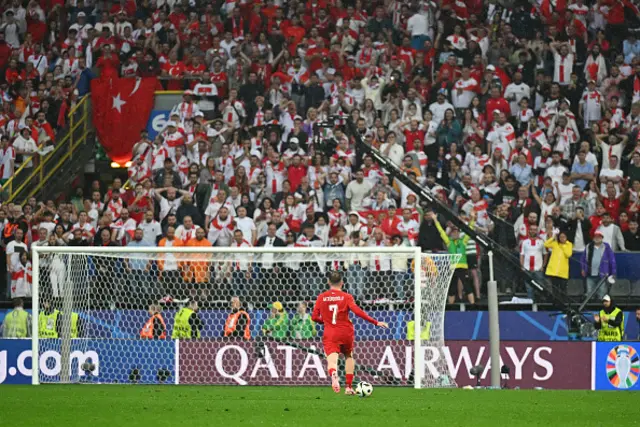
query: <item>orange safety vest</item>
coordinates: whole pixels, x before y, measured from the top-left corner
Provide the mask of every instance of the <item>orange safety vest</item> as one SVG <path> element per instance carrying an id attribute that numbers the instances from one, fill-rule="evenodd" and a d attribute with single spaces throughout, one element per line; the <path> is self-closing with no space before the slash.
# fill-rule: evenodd
<path id="1" fill-rule="evenodd" d="M 164 267 L 165 263 L 163 255 L 160 255 L 160 259 L 158 261 L 157 260 L 158 264 L 159 271 L 164 271 Z M 179 240 L 174 238 L 171 242 L 171 247 L 176 247 L 183 246 L 182 241 Z M 167 239 L 166 237 L 162 239 L 161 239 L 158 244 L 159 247 L 163 247 L 167 246 Z M 178 256 L 176 256 L 176 259 L 178 259 Z"/>
<path id="2" fill-rule="evenodd" d="M 18 223 L 7 223 L 4 228 L 3 232 L 3 236 L 6 238 L 10 238 L 18 227 Z"/>
<path id="3" fill-rule="evenodd" d="M 159 338 L 160 339 L 166 339 L 166 325 L 164 320 L 161 314 L 157 313 L 150 317 L 149 319 L 145 324 L 142 329 L 140 333 L 140 338 L 154 339 L 154 321 L 156 318 L 160 321 L 163 326 L 163 331 Z"/>
<path id="4" fill-rule="evenodd" d="M 184 272 L 183 277 L 185 282 L 189 283 L 193 282 L 198 283 L 208 283 L 210 279 L 209 263 L 208 261 L 209 255 L 202 253 L 204 254 L 190 254 L 191 260 L 183 263 L 189 265 L 189 269 Z M 211 243 L 204 237 L 200 242 L 196 238 L 192 238 L 183 246 L 192 247 L 212 247 Z"/>
<path id="5" fill-rule="evenodd" d="M 224 332 L 224 336 L 227 337 L 231 335 L 235 331 L 238 324 L 238 320 L 241 315 L 245 316 L 247 320 L 244 332 L 244 336 L 245 340 L 250 340 L 251 336 L 250 329 L 250 317 L 246 311 L 241 310 L 236 313 L 231 313 L 228 317 L 225 323 Z"/>

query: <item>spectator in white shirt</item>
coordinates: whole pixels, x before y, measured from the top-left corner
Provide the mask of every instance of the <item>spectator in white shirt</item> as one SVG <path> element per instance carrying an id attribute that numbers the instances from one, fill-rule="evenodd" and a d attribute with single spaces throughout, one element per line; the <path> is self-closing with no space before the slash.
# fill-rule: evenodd
<path id="1" fill-rule="evenodd" d="M 145 216 L 138 226 L 143 232 L 143 241 L 150 245 L 155 246 L 158 238 L 162 236 L 162 229 L 160 225 L 154 218 L 154 214 L 153 210 L 148 210 L 145 212 Z"/>
<path id="2" fill-rule="evenodd" d="M 247 211 L 245 207 L 241 206 L 237 208 L 237 216 L 235 219 L 236 225 L 236 229 L 241 231 L 243 235 L 243 239 L 248 242 L 252 245 L 257 242 L 257 229 L 254 222 L 251 218 L 247 216 Z"/>
<path id="3" fill-rule="evenodd" d="M 522 74 L 519 70 L 514 73 L 514 81 L 508 85 L 505 90 L 504 97 L 510 104 L 511 114 L 514 116 L 518 116 L 520 109 L 520 103 L 523 98 L 530 98 L 531 90 L 529 86 L 522 81 Z"/>
<path id="4" fill-rule="evenodd" d="M 34 44 L 34 53 L 27 58 L 28 62 L 31 63 L 38 72 L 41 77 L 43 77 L 49 66 L 47 58 L 43 53 L 42 55 L 41 49 L 42 49 L 40 44 Z"/>
<path id="5" fill-rule="evenodd" d="M 460 79 L 455 82 L 453 89 L 452 98 L 455 108 L 460 109 L 467 109 L 471 104 L 471 102 L 476 95 L 479 89 L 479 83 L 474 78 L 470 76 L 470 71 L 469 67 L 464 67 L 462 70 L 462 75 Z"/>
<path id="6" fill-rule="evenodd" d="M 23 242 L 24 234 L 23 229 L 17 228 L 14 232 L 14 240 L 10 241 L 6 246 L 6 254 L 7 276 L 7 283 L 10 284 L 12 279 L 11 275 L 13 266 L 20 261 L 20 253 L 28 251 L 27 245 Z M 7 291 L 10 291 L 10 287 L 9 285 Z"/>
<path id="7" fill-rule="evenodd" d="M 623 171 L 619 169 L 618 164 L 618 160 L 617 156 L 613 155 L 609 158 L 608 166 L 602 169 L 599 176 L 600 176 L 601 187 L 600 191 L 605 194 L 607 185 L 609 182 L 613 183 L 616 190 L 617 196 L 620 192 L 620 184 L 624 176 Z"/>
<path id="8" fill-rule="evenodd" d="M 552 155 L 552 162 L 550 166 L 546 168 L 545 172 L 545 176 L 551 178 L 553 184 L 562 182 L 562 178 L 563 174 L 567 171 L 566 167 L 560 163 L 561 153 L 555 150 Z"/>
<path id="9" fill-rule="evenodd" d="M 18 169 L 21 164 L 37 152 L 38 147 L 35 141 L 32 137 L 30 128 L 24 127 L 20 131 L 20 133 L 13 143 L 13 147 L 16 155 L 15 168 Z M 33 167 L 33 164 L 30 160 L 25 167 L 29 168 Z"/>
<path id="10" fill-rule="evenodd" d="M 610 245 L 610 246 L 614 252 L 621 251 L 626 251 L 626 249 L 623 235 L 618 225 L 614 224 L 611 216 L 609 212 L 605 212 L 602 216 L 602 220 L 601 225 L 596 229 L 602 233 L 604 242 Z"/>
<path id="11" fill-rule="evenodd" d="M 446 101 L 447 90 L 443 88 L 438 91 L 436 101 L 429 106 L 429 109 L 433 115 L 432 119 L 435 123 L 439 125 L 442 121 L 444 119 L 445 113 L 448 109 L 455 110 L 453 105 Z"/>
<path id="12" fill-rule="evenodd" d="M 353 180 L 346 186 L 346 192 L 347 210 L 361 211 L 363 207 L 362 203 L 367 194 L 372 190 L 372 184 L 368 181 L 364 180 L 364 173 L 362 170 L 358 170 L 355 175 L 355 180 Z"/>
<path id="13" fill-rule="evenodd" d="M 388 158 L 394 163 L 398 166 L 401 166 L 404 155 L 404 148 L 396 140 L 396 136 L 394 132 L 388 132 L 387 137 L 385 143 L 381 145 L 380 150 L 383 155 Z"/>
<path id="14" fill-rule="evenodd" d="M 419 12 L 418 8 L 413 8 L 413 15 L 407 20 L 407 32 L 411 37 L 411 47 L 416 50 L 423 50 L 425 41 L 429 39 L 429 29 L 427 17 Z"/>

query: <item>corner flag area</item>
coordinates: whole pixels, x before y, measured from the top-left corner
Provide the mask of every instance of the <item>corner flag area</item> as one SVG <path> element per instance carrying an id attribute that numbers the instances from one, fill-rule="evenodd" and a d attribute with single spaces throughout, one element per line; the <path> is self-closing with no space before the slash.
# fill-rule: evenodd
<path id="1" fill-rule="evenodd" d="M 47 385 L 38 387 L 13 385 L 0 388 L 1 425 L 17 425 L 47 427 L 100 426 L 119 427 L 142 426 L 259 426 L 319 426 L 323 427 L 355 425 L 362 426 L 471 426 L 475 427 L 488 426 L 575 426 L 630 425 L 634 423 L 632 412 L 624 409 L 637 407 L 637 395 L 633 393 L 535 390 L 437 390 L 376 387 L 372 396 L 365 399 L 334 394 L 328 387 L 220 387 L 100 385 Z"/>

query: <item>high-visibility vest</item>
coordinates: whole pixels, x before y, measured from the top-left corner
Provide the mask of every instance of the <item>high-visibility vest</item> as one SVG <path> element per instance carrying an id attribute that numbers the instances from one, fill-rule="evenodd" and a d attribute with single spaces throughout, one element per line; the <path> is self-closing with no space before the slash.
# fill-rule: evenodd
<path id="1" fill-rule="evenodd" d="M 5 226 L 3 230 L 3 237 L 6 239 L 12 237 L 15 231 L 18 227 L 18 223 L 14 223 L 8 222 Z"/>
<path id="2" fill-rule="evenodd" d="M 4 336 L 7 338 L 28 338 L 29 317 L 28 313 L 22 309 L 15 309 L 6 315 L 3 325 L 4 331 Z"/>
<path id="3" fill-rule="evenodd" d="M 154 339 L 154 320 L 157 319 L 159 320 L 163 327 L 163 331 L 158 338 L 161 339 L 166 339 L 166 325 L 161 313 L 157 313 L 150 317 L 143 327 L 140 333 L 140 338 Z"/>
<path id="4" fill-rule="evenodd" d="M 598 341 L 607 341 L 614 342 L 622 341 L 624 334 L 624 312 L 622 315 L 622 321 L 620 326 L 611 326 L 606 322 L 602 321 L 603 317 L 605 316 L 610 319 L 615 319 L 619 313 L 621 313 L 620 309 L 616 307 L 609 315 L 603 310 L 600 311 L 601 327 L 598 333 Z"/>
<path id="5" fill-rule="evenodd" d="M 224 336 L 227 337 L 231 335 L 236 329 L 238 324 L 238 320 L 240 316 L 246 316 L 246 323 L 244 333 L 243 335 L 245 340 L 250 340 L 251 336 L 250 327 L 250 316 L 245 310 L 241 310 L 235 313 L 232 313 L 227 317 L 224 328 Z"/>
<path id="6" fill-rule="evenodd" d="M 57 325 L 58 317 L 60 313 L 56 308 L 52 313 L 47 315 L 43 312 L 40 312 L 39 317 L 39 334 L 38 334 L 40 338 L 58 338 Z"/>
<path id="7" fill-rule="evenodd" d="M 79 334 L 78 327 L 79 316 L 78 313 L 72 312 L 71 315 L 71 326 L 70 337 L 73 338 L 78 338 Z"/>
<path id="8" fill-rule="evenodd" d="M 192 328 L 189 322 L 190 317 L 195 311 L 191 309 L 186 307 L 180 310 L 176 315 L 173 328 L 172 335 L 172 339 L 192 339 Z M 196 331 L 196 338 L 200 338 L 200 331 Z"/>
<path id="9" fill-rule="evenodd" d="M 78 338 L 79 336 L 79 331 L 78 327 L 79 319 L 79 314 L 75 312 L 72 312 L 71 315 L 70 322 L 71 320 L 70 334 L 70 338 Z M 60 311 L 59 316 L 61 316 L 65 313 L 61 312 Z"/>
<path id="10" fill-rule="evenodd" d="M 407 327 L 406 340 L 414 340 L 415 336 L 415 321 L 411 321 L 407 322 Z M 426 323 L 421 332 L 420 337 L 421 340 L 430 340 L 430 332 L 431 322 L 426 322 Z"/>

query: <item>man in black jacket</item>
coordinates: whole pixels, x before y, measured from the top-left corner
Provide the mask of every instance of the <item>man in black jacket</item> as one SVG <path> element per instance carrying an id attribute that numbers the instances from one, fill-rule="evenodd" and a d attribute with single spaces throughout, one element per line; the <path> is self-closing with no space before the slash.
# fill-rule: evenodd
<path id="1" fill-rule="evenodd" d="M 623 233 L 625 244 L 625 248 L 629 251 L 640 251 L 640 234 L 638 230 L 638 220 L 634 218 L 629 220 L 629 229 Z"/>
<path id="2" fill-rule="evenodd" d="M 164 160 L 164 168 L 159 170 L 155 173 L 154 180 L 156 187 L 167 187 L 182 188 L 182 181 L 178 173 L 174 171 L 174 164 L 172 159 L 169 157 Z"/>
<path id="3" fill-rule="evenodd" d="M 193 199 L 192 195 L 187 193 L 183 196 L 181 200 L 181 204 L 178 208 L 176 214 L 177 219 L 179 223 L 182 223 L 185 217 L 188 216 L 192 217 L 194 223 L 199 226 L 203 227 L 205 225 L 203 216 L 198 208 L 193 203 Z"/>
<path id="4" fill-rule="evenodd" d="M 314 72 L 310 78 L 308 82 L 308 86 L 306 88 L 306 94 L 305 98 L 306 104 L 306 109 L 313 108 L 319 108 L 322 103 L 326 98 L 325 90 L 319 82 L 318 77 Z"/>
<path id="5" fill-rule="evenodd" d="M 591 227 L 591 222 L 587 219 L 585 219 L 584 210 L 583 206 L 577 206 L 575 210 L 575 217 L 568 222 L 568 240 L 573 243 L 574 252 L 581 252 L 591 241 L 590 233 Z"/>
<path id="6" fill-rule="evenodd" d="M 494 226 L 489 236 L 496 241 L 500 245 L 513 251 L 516 247 L 516 238 L 514 232 L 513 225 L 508 221 L 509 211 L 509 204 L 502 204 L 497 207 L 496 212 L 496 217 L 493 221 Z"/>
<path id="7" fill-rule="evenodd" d="M 427 208 L 424 213 L 424 217 L 419 229 L 418 243 L 423 252 L 427 252 L 444 251 L 444 246 L 440 234 L 436 227 L 431 215 L 434 211 L 430 208 Z"/>
<path id="8" fill-rule="evenodd" d="M 265 91 L 263 84 L 258 81 L 256 72 L 250 70 L 248 77 L 248 82 L 242 85 L 239 90 L 238 98 L 247 105 L 254 102 L 258 96 L 262 96 Z"/>

